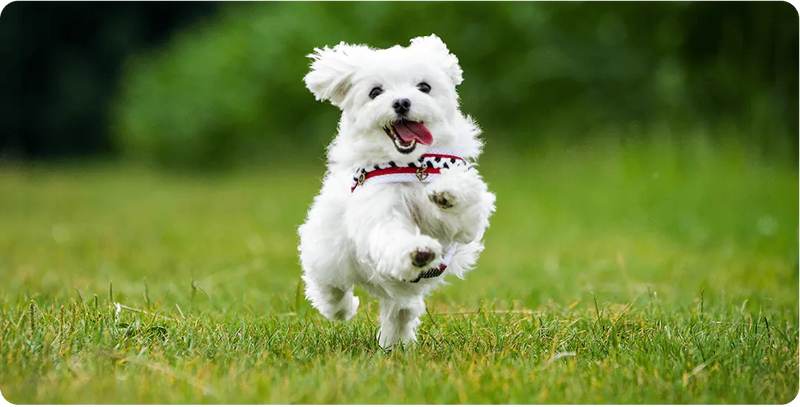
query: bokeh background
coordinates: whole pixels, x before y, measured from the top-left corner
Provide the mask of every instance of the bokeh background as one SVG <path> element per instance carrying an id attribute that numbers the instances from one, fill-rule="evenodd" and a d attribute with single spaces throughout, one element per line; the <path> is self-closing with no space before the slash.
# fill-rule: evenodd
<path id="1" fill-rule="evenodd" d="M 492 148 L 535 149 L 551 143 L 580 143 L 612 133 L 640 139 L 654 132 L 679 139 L 699 131 L 720 143 L 743 143 L 755 156 L 796 163 L 798 143 L 798 17 L 792 5 L 784 2 L 568 3 L 234 3 L 196 2 L 164 3 L 76 3 L 20 2 L 7 5 L 0 20 L 2 93 L 0 156 L 5 160 L 93 159 L 104 158 L 142 160 L 166 167 L 189 170 L 223 168 L 247 162 L 269 162 L 289 156 L 318 156 L 332 137 L 338 113 L 335 108 L 320 106 L 302 85 L 312 48 L 344 41 L 383 47 L 407 43 L 411 37 L 437 33 L 460 59 L 466 78 L 460 89 L 464 110 L 479 119 Z"/>

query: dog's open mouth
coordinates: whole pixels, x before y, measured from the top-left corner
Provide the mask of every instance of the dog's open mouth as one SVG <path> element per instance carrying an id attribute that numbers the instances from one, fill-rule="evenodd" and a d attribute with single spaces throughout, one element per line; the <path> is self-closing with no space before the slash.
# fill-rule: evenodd
<path id="1" fill-rule="evenodd" d="M 401 120 L 383 128 L 386 133 L 392 140 L 398 152 L 405 154 L 411 153 L 416 147 L 417 143 L 428 145 L 432 144 L 433 138 L 429 131 L 422 122 L 417 122 L 405 120 Z"/>

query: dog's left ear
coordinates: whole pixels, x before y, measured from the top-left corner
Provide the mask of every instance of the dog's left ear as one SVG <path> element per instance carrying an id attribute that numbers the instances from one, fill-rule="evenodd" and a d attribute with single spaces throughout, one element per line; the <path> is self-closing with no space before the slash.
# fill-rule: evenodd
<path id="1" fill-rule="evenodd" d="M 430 53 L 439 63 L 444 72 L 448 74 L 454 85 L 459 85 L 463 82 L 462 72 L 457 57 L 451 53 L 443 41 L 434 34 L 423 37 L 418 37 L 411 39 L 411 47 L 420 49 Z"/>
<path id="2" fill-rule="evenodd" d="M 361 45 L 351 45 L 343 42 L 331 48 L 326 46 L 322 48 L 315 48 L 314 53 L 307 55 L 312 59 L 311 70 L 304 78 L 307 87 L 315 96 L 317 100 L 329 100 L 333 104 L 341 108 L 343 102 L 352 86 L 352 77 L 359 65 L 359 60 L 372 51 L 369 47 Z"/>

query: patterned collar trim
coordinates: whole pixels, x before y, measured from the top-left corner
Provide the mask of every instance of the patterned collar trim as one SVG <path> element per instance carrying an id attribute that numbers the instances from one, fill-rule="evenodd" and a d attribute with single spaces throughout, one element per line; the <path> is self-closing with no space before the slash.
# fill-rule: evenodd
<path id="1" fill-rule="evenodd" d="M 446 169 L 472 165 L 460 156 L 441 150 L 433 149 L 421 156 L 419 160 L 399 165 L 393 161 L 381 164 L 377 164 L 370 168 L 361 168 L 357 169 L 351 183 L 351 192 L 355 191 L 357 187 L 367 184 L 392 183 L 430 182 L 437 178 L 442 169 Z"/>

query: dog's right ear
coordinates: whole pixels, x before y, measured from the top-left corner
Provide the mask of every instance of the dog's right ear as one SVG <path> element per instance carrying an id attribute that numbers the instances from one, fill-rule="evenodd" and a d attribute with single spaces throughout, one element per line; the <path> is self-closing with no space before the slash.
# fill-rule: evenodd
<path id="1" fill-rule="evenodd" d="M 317 100 L 328 100 L 333 104 L 341 108 L 343 102 L 352 86 L 352 77 L 358 68 L 360 59 L 372 51 L 369 47 L 361 45 L 351 45 L 343 42 L 330 49 L 326 46 L 321 49 L 316 47 L 313 53 L 307 56 L 312 59 L 311 70 L 304 78 L 307 87 L 315 96 Z"/>

